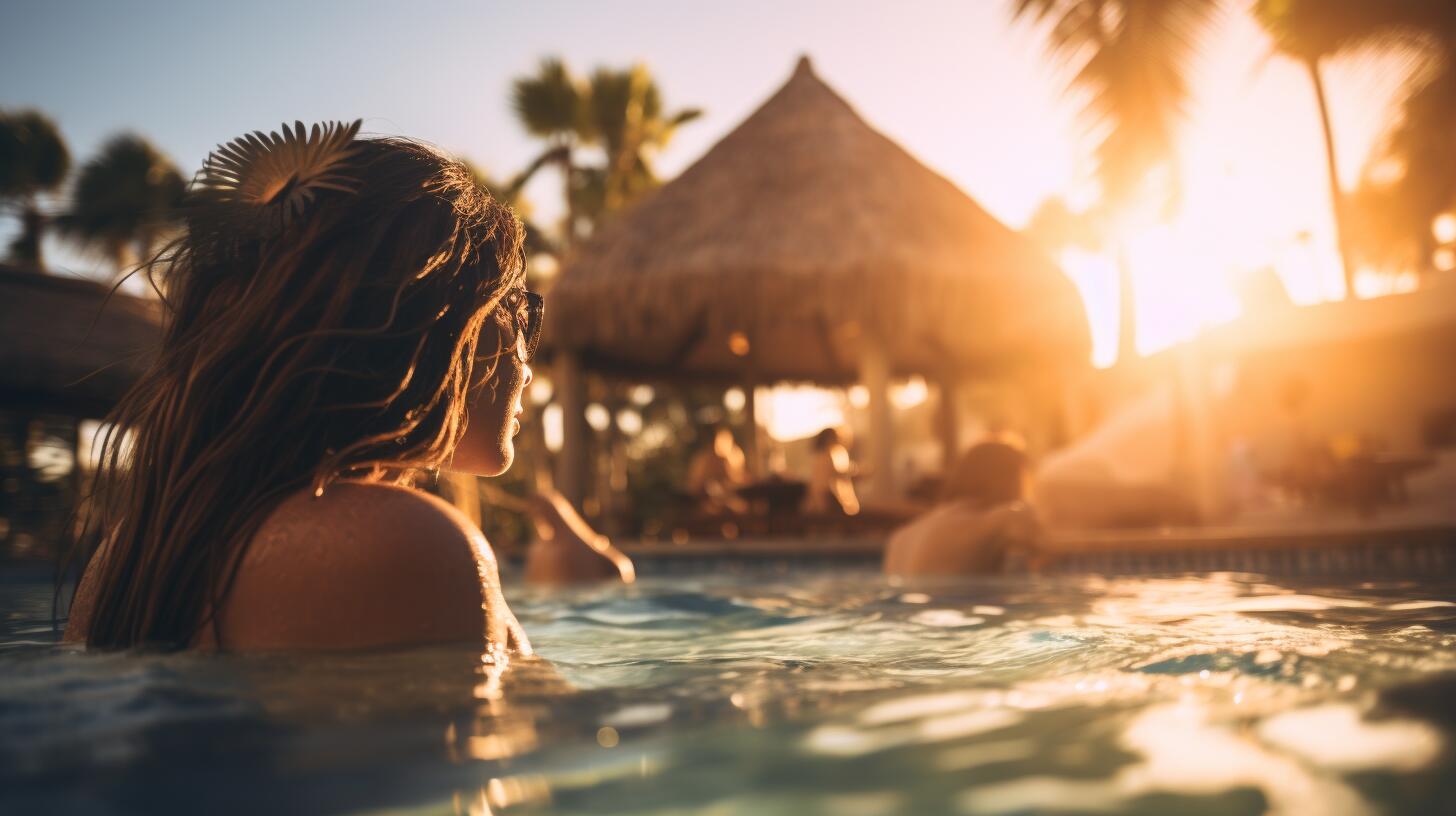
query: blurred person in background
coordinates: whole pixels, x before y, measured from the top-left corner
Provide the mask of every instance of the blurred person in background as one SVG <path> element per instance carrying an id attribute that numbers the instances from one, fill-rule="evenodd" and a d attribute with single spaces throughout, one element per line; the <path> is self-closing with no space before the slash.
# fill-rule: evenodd
<path id="1" fill-rule="evenodd" d="M 689 494 L 698 500 L 704 510 L 710 512 L 744 512 L 747 504 L 735 492 L 749 482 L 745 453 L 737 443 L 730 428 L 719 424 L 703 446 L 691 457 L 686 484 Z"/>
<path id="2" fill-rule="evenodd" d="M 1028 501 L 1030 482 L 1027 456 L 1020 448 L 1002 441 L 984 441 L 971 447 L 948 474 L 939 505 L 892 533 L 885 552 L 884 569 L 888 575 L 905 577 L 997 574 L 1019 564 L 1036 565 L 1036 546 L 1042 530 Z"/>
<path id="3" fill-rule="evenodd" d="M 861 508 L 852 480 L 854 468 L 848 449 L 838 432 L 833 428 L 825 428 L 814 438 L 808 485 L 803 505 L 804 512 L 812 514 L 834 514 L 857 515 Z"/>

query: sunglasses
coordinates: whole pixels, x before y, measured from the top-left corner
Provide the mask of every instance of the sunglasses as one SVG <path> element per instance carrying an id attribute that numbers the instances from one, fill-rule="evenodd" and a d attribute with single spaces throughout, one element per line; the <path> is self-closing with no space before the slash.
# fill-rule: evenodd
<path id="1" fill-rule="evenodd" d="M 532 359 L 539 343 L 543 323 L 544 299 L 540 294 L 522 289 L 517 289 L 508 294 L 502 301 L 502 306 L 514 315 L 514 322 L 517 334 L 516 351 L 519 360 L 524 364 Z"/>

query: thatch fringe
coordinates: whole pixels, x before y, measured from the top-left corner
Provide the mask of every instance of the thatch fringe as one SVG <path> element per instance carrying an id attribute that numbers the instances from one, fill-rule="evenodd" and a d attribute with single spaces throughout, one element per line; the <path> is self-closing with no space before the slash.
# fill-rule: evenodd
<path id="1" fill-rule="evenodd" d="M 161 316 L 158 302 L 109 292 L 110 287 L 94 281 L 59 277 L 20 267 L 0 264 L 0 407 L 87 417 L 102 417 L 153 361 L 161 338 Z"/>

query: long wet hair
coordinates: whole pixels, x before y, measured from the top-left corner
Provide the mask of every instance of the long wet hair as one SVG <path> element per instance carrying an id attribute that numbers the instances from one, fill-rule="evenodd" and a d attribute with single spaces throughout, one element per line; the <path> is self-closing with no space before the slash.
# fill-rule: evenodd
<path id="1" fill-rule="evenodd" d="M 481 387 L 493 386 L 495 361 L 506 351 L 512 320 L 496 307 L 508 291 L 524 283 L 523 228 L 512 212 L 479 187 L 466 167 L 431 148 L 398 138 L 354 139 L 348 190 L 321 189 L 304 214 L 279 233 L 261 233 L 240 222 L 237 235 L 203 234 L 194 226 L 154 263 L 150 273 L 161 282 L 166 317 L 159 359 L 113 411 L 85 540 L 103 542 L 86 640 L 91 647 L 186 646 L 213 619 L 246 545 L 283 498 L 307 489 L 320 496 L 336 479 L 363 478 L 400 483 L 447 463 L 463 433 L 467 406 Z M 501 328 L 485 334 L 488 354 L 477 348 L 488 321 Z"/>

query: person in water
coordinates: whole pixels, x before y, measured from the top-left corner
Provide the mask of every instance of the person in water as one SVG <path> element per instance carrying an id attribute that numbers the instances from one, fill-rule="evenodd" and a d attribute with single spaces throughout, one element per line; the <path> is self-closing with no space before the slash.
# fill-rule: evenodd
<path id="1" fill-rule="evenodd" d="M 629 557 L 614 546 L 608 538 L 594 530 L 563 495 L 554 490 L 540 490 L 526 504 L 526 510 L 532 519 L 536 534 L 527 551 L 525 562 L 525 578 L 528 583 L 544 586 L 558 586 L 595 581 L 619 581 L 630 584 L 636 580 L 635 567 Z"/>
<path id="2" fill-rule="evenodd" d="M 988 441 L 972 446 L 949 473 L 939 505 L 893 533 L 887 545 L 884 564 L 886 574 L 903 577 L 990 574 L 1003 572 L 1013 559 L 1035 564 L 1035 546 L 1041 530 L 1027 499 L 1029 476 L 1028 461 L 1021 448 L 999 441 Z"/>
<path id="3" fill-rule="evenodd" d="M 530 643 L 502 597 L 496 560 L 480 529 L 451 505 L 412 486 L 443 468 L 491 477 L 509 469 L 545 305 L 524 287 L 523 227 L 511 211 L 480 188 L 463 165 L 424 145 L 398 138 L 359 138 L 357 121 L 244 136 L 210 155 L 190 194 L 185 233 L 152 268 L 165 295 L 166 318 L 160 356 L 114 412 L 88 538 L 99 542 L 77 590 L 65 639 L 101 648 L 351 649 L 460 641 L 478 643 L 493 653 L 530 652 Z"/>
<path id="4" fill-rule="evenodd" d="M 835 428 L 825 428 L 815 435 L 808 483 L 802 509 L 807 513 L 855 515 L 860 512 L 860 504 L 852 480 L 853 466 L 848 449 Z"/>

